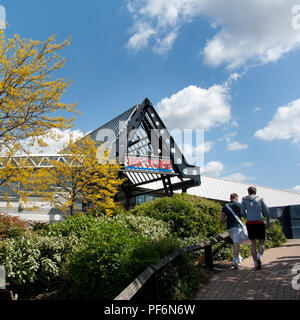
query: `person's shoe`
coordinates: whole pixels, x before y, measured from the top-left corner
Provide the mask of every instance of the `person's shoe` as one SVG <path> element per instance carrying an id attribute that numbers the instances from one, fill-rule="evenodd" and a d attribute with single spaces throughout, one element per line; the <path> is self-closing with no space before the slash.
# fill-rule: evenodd
<path id="1" fill-rule="evenodd" d="M 232 264 L 232 265 L 235 269 L 239 269 L 240 267 L 236 261 L 235 260 Z"/>
<path id="2" fill-rule="evenodd" d="M 256 259 L 258 260 L 255 262 L 257 262 L 255 270 L 261 270 L 261 260 L 260 259 Z"/>

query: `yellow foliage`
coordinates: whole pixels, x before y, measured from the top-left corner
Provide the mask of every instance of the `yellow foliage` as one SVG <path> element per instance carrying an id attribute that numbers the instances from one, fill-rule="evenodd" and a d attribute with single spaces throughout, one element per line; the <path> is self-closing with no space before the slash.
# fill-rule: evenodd
<path id="1" fill-rule="evenodd" d="M 52 161 L 52 168 L 43 168 L 35 171 L 27 185 L 36 195 L 42 196 L 45 200 L 50 201 L 64 211 L 72 215 L 76 209 L 76 202 L 84 202 L 92 204 L 93 207 L 100 205 L 105 208 L 107 215 L 111 214 L 115 204 L 113 198 L 118 191 L 118 187 L 125 181 L 117 176 L 120 168 L 119 164 L 103 163 L 97 159 L 97 150 L 96 143 L 88 136 L 80 140 L 74 141 L 71 139 L 68 144 L 64 149 L 65 157 L 65 161 L 60 162 Z"/>
<path id="2" fill-rule="evenodd" d="M 56 43 L 56 36 L 52 36 L 45 42 L 22 39 L 16 34 L 12 39 L 5 40 L 4 31 L 0 29 L 0 141 L 7 146 L 17 141 L 27 138 L 41 136 L 48 132 L 52 128 L 68 128 L 72 122 L 73 118 L 58 117 L 57 113 L 66 111 L 71 112 L 76 112 L 76 104 L 67 104 L 59 102 L 63 94 L 69 86 L 71 82 L 64 79 L 53 79 L 54 73 L 65 65 L 65 60 L 57 54 L 70 43 L 70 38 L 61 43 Z"/>
<path id="3" fill-rule="evenodd" d="M 59 116 L 59 112 L 76 112 L 76 105 L 63 103 L 59 101 L 70 84 L 70 80 L 60 79 L 54 79 L 55 72 L 63 67 L 65 63 L 65 59 L 61 58 L 57 53 L 64 49 L 70 42 L 70 38 L 61 43 L 56 43 L 56 36 L 52 36 L 46 41 L 38 41 L 22 39 L 16 34 L 10 39 L 6 39 L 3 30 L 0 30 L 0 156 L 6 157 L 2 159 L 0 173 L 0 184 L 8 184 L 15 180 L 21 181 L 27 177 L 22 176 L 27 170 L 19 170 L 12 162 L 13 155 L 21 150 L 26 153 L 26 147 L 29 145 L 23 143 L 24 139 L 37 140 L 38 145 L 44 145 L 41 137 L 46 135 L 54 128 L 64 129 L 70 127 L 74 118 L 67 119 L 63 116 Z"/>
<path id="4" fill-rule="evenodd" d="M 6 189 L 10 189 L 13 193 L 21 195 L 20 194 L 24 197 L 24 201 L 26 201 L 27 195 L 27 191 L 22 188 L 22 186 L 27 184 L 27 182 L 30 178 L 33 173 L 33 167 L 28 165 L 26 156 L 24 157 L 20 157 L 16 160 L 14 156 L 17 148 L 19 150 L 18 145 L 6 152 L 5 156 L 0 156 L 0 188 L 5 187 Z M 7 193 L 5 192 L 1 195 L 7 202 L 10 206 L 10 200 Z"/>

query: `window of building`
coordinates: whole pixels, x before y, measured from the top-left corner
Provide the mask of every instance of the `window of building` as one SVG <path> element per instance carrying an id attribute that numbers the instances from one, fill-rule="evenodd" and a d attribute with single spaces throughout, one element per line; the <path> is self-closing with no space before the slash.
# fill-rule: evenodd
<path id="1" fill-rule="evenodd" d="M 143 195 L 144 194 L 136 196 L 136 203 L 137 205 L 147 202 L 152 201 L 161 197 L 149 194 Z"/>

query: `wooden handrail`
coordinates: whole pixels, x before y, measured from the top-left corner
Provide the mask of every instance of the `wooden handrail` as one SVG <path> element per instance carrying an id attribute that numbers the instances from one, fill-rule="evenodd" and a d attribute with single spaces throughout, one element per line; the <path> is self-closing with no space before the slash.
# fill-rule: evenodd
<path id="1" fill-rule="evenodd" d="M 228 231 L 224 233 L 219 235 L 209 240 L 203 242 L 199 244 L 176 249 L 171 253 L 162 258 L 159 263 L 151 265 L 144 270 L 133 282 L 118 295 L 114 300 L 130 300 L 144 285 L 147 281 L 161 269 L 171 262 L 175 260 L 177 257 L 189 252 L 205 249 L 229 237 Z M 210 264 L 207 260 L 206 265 Z"/>
<path id="2" fill-rule="evenodd" d="M 151 265 L 144 270 L 132 283 L 119 294 L 114 300 L 129 300 L 133 298 L 137 293 L 153 276 L 157 275 L 157 272 L 165 266 L 177 258 L 177 257 L 189 252 L 201 250 L 205 250 L 204 257 L 205 255 L 205 265 L 209 268 L 213 268 L 212 253 L 212 246 L 224 240 L 229 237 L 229 233 L 225 231 L 225 233 L 217 235 L 216 237 L 210 239 L 199 244 L 192 245 L 177 249 L 171 253 L 161 259 L 159 263 Z M 277 221 L 271 218 L 270 223 Z"/>

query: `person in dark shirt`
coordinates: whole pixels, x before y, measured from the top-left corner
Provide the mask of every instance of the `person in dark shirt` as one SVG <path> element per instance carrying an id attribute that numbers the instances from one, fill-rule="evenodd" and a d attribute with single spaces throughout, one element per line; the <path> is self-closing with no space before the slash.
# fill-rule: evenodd
<path id="1" fill-rule="evenodd" d="M 221 221 L 225 222 L 226 221 L 227 226 L 227 230 L 233 242 L 233 254 L 234 258 L 232 264 L 233 267 L 237 269 L 239 268 L 239 262 L 241 262 L 242 258 L 239 254 L 241 238 L 240 240 L 240 233 L 242 232 L 242 228 L 238 221 L 237 220 L 227 207 L 228 206 L 230 207 L 239 218 L 241 218 L 241 205 L 238 201 L 238 194 L 234 193 L 230 195 L 230 203 L 223 207 L 221 213 Z"/>

